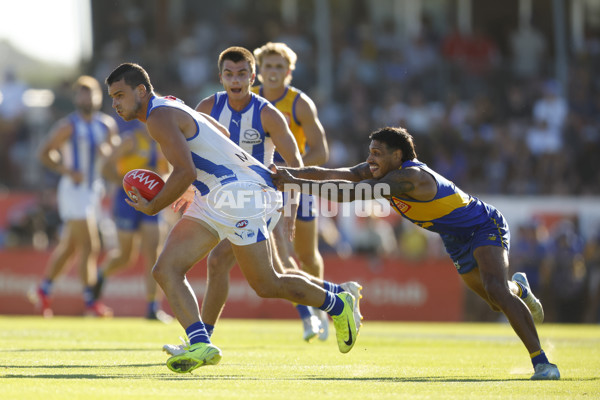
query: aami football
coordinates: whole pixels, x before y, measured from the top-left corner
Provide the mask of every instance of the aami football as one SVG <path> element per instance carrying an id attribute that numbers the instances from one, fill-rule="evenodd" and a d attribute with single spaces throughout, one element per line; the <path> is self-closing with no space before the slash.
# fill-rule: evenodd
<path id="1" fill-rule="evenodd" d="M 123 187 L 128 196 L 133 200 L 138 201 L 131 187 L 137 188 L 141 195 L 147 200 L 152 200 L 163 187 L 165 182 L 163 180 L 158 174 L 152 171 L 144 169 L 135 169 L 128 172 L 123 179 Z"/>

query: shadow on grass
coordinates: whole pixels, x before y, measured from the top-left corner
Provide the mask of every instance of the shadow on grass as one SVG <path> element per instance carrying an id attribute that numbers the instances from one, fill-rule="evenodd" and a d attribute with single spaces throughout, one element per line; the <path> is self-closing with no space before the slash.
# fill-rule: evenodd
<path id="1" fill-rule="evenodd" d="M 165 366 L 165 363 L 155 363 L 151 364 L 122 364 L 108 365 L 110 364 L 102 365 L 79 365 L 75 364 L 67 365 L 0 365 L 2 367 L 9 369 L 62 369 L 85 368 L 135 368 L 152 367 L 156 367 Z"/>
<path id="2" fill-rule="evenodd" d="M 50 379 L 73 380 L 85 379 L 94 380 L 113 380 L 117 379 L 130 380 L 145 380 L 150 379 L 168 381 L 204 380 L 215 381 L 319 381 L 344 382 L 370 382 L 393 383 L 461 383 L 510 382 L 529 381 L 529 377 L 517 378 L 508 378 L 504 379 L 498 378 L 455 377 L 441 376 L 417 377 L 359 377 L 343 378 L 312 376 L 275 378 L 256 377 L 241 375 L 221 375 L 196 373 L 192 374 L 177 374 L 167 372 L 151 374 L 132 374 L 128 373 L 120 374 L 29 374 L 8 374 L 0 376 L 0 380 L 5 379 Z M 588 378 L 565 378 L 560 381 L 567 382 L 600 381 L 600 377 L 592 377 Z M 132 365 L 120 365 L 114 367 L 150 367 L 163 366 L 163 364 L 136 364 Z M 94 366 L 44 366 L 35 368 L 83 368 L 87 367 L 98 368 Z M 15 368 L 32 368 L 29 366 L 21 366 Z M 106 369 L 106 366 L 99 366 Z"/>
<path id="3" fill-rule="evenodd" d="M 138 351 L 156 351 L 156 348 L 97 348 L 76 348 L 72 349 L 66 348 L 51 349 L 45 348 L 40 349 L 18 349 L 2 350 L 3 353 L 18 353 L 41 352 L 120 352 L 129 351 L 133 352 Z"/>

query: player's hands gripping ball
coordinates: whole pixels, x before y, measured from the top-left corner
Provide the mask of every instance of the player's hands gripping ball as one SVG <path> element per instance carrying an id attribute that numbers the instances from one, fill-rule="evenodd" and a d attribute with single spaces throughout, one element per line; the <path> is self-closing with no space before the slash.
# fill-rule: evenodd
<path id="1" fill-rule="evenodd" d="M 123 179 L 123 188 L 130 199 L 134 202 L 139 202 L 138 194 L 148 201 L 152 200 L 160 191 L 163 187 L 165 183 L 161 176 L 152 171 L 143 169 L 135 169 L 128 172 Z"/>

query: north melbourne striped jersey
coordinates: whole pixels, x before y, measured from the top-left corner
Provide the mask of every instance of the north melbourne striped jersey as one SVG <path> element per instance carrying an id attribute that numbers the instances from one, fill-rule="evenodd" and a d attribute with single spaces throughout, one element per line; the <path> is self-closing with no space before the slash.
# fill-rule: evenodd
<path id="1" fill-rule="evenodd" d="M 163 97 L 153 96 L 148 105 L 147 118 L 154 109 L 161 107 L 168 107 L 180 110 L 191 116 L 195 121 L 197 128 L 196 134 L 187 141 L 197 173 L 197 177 L 194 183 L 201 195 L 205 195 L 217 187 L 236 181 L 250 181 L 268 185 L 274 188 L 268 169 L 246 151 L 223 135 L 219 130 L 200 113 L 186 105 L 181 101 L 171 96 Z"/>
<path id="2" fill-rule="evenodd" d="M 223 91 L 215 94 L 215 100 L 210 115 L 217 120 L 228 129 L 231 135 L 230 139 L 264 165 L 269 165 L 273 163 L 274 145 L 270 136 L 264 130 L 261 120 L 261 112 L 265 106 L 269 103 L 266 99 L 251 93 L 251 100 L 247 106 L 241 111 L 234 110 L 229 106 L 227 93 Z"/>
<path id="3" fill-rule="evenodd" d="M 98 164 L 99 158 L 100 145 L 107 141 L 109 129 L 103 120 L 100 113 L 95 113 L 90 121 L 85 120 L 78 112 L 72 112 L 67 118 L 73 128 L 72 134 L 70 140 L 64 143 L 61 152 L 65 166 L 73 170 L 81 172 L 84 178 L 82 184 L 90 187 L 94 181 L 100 179 Z"/>

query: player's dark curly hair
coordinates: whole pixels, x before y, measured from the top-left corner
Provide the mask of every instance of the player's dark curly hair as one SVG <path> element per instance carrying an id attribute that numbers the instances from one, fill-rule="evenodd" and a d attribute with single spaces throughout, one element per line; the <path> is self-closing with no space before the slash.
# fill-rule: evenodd
<path id="1" fill-rule="evenodd" d="M 229 60 L 235 63 L 242 61 L 248 62 L 252 74 L 256 72 L 255 59 L 252 53 L 248 49 L 241 47 L 237 46 L 233 46 L 228 48 L 221 52 L 218 59 L 218 63 L 219 73 L 223 72 L 222 71 L 223 65 L 226 60 Z"/>
<path id="2" fill-rule="evenodd" d="M 417 158 L 413 137 L 409 134 L 405 128 L 395 127 L 385 127 L 371 133 L 369 137 L 370 140 L 376 140 L 385 144 L 390 148 L 395 150 L 399 148 L 402 152 L 402 162 Z"/>
<path id="3" fill-rule="evenodd" d="M 153 88 L 148 73 L 140 65 L 133 63 L 122 63 L 106 78 L 106 84 L 110 85 L 123 79 L 128 86 L 134 88 L 141 84 L 144 85 L 148 93 L 153 93 Z"/>

